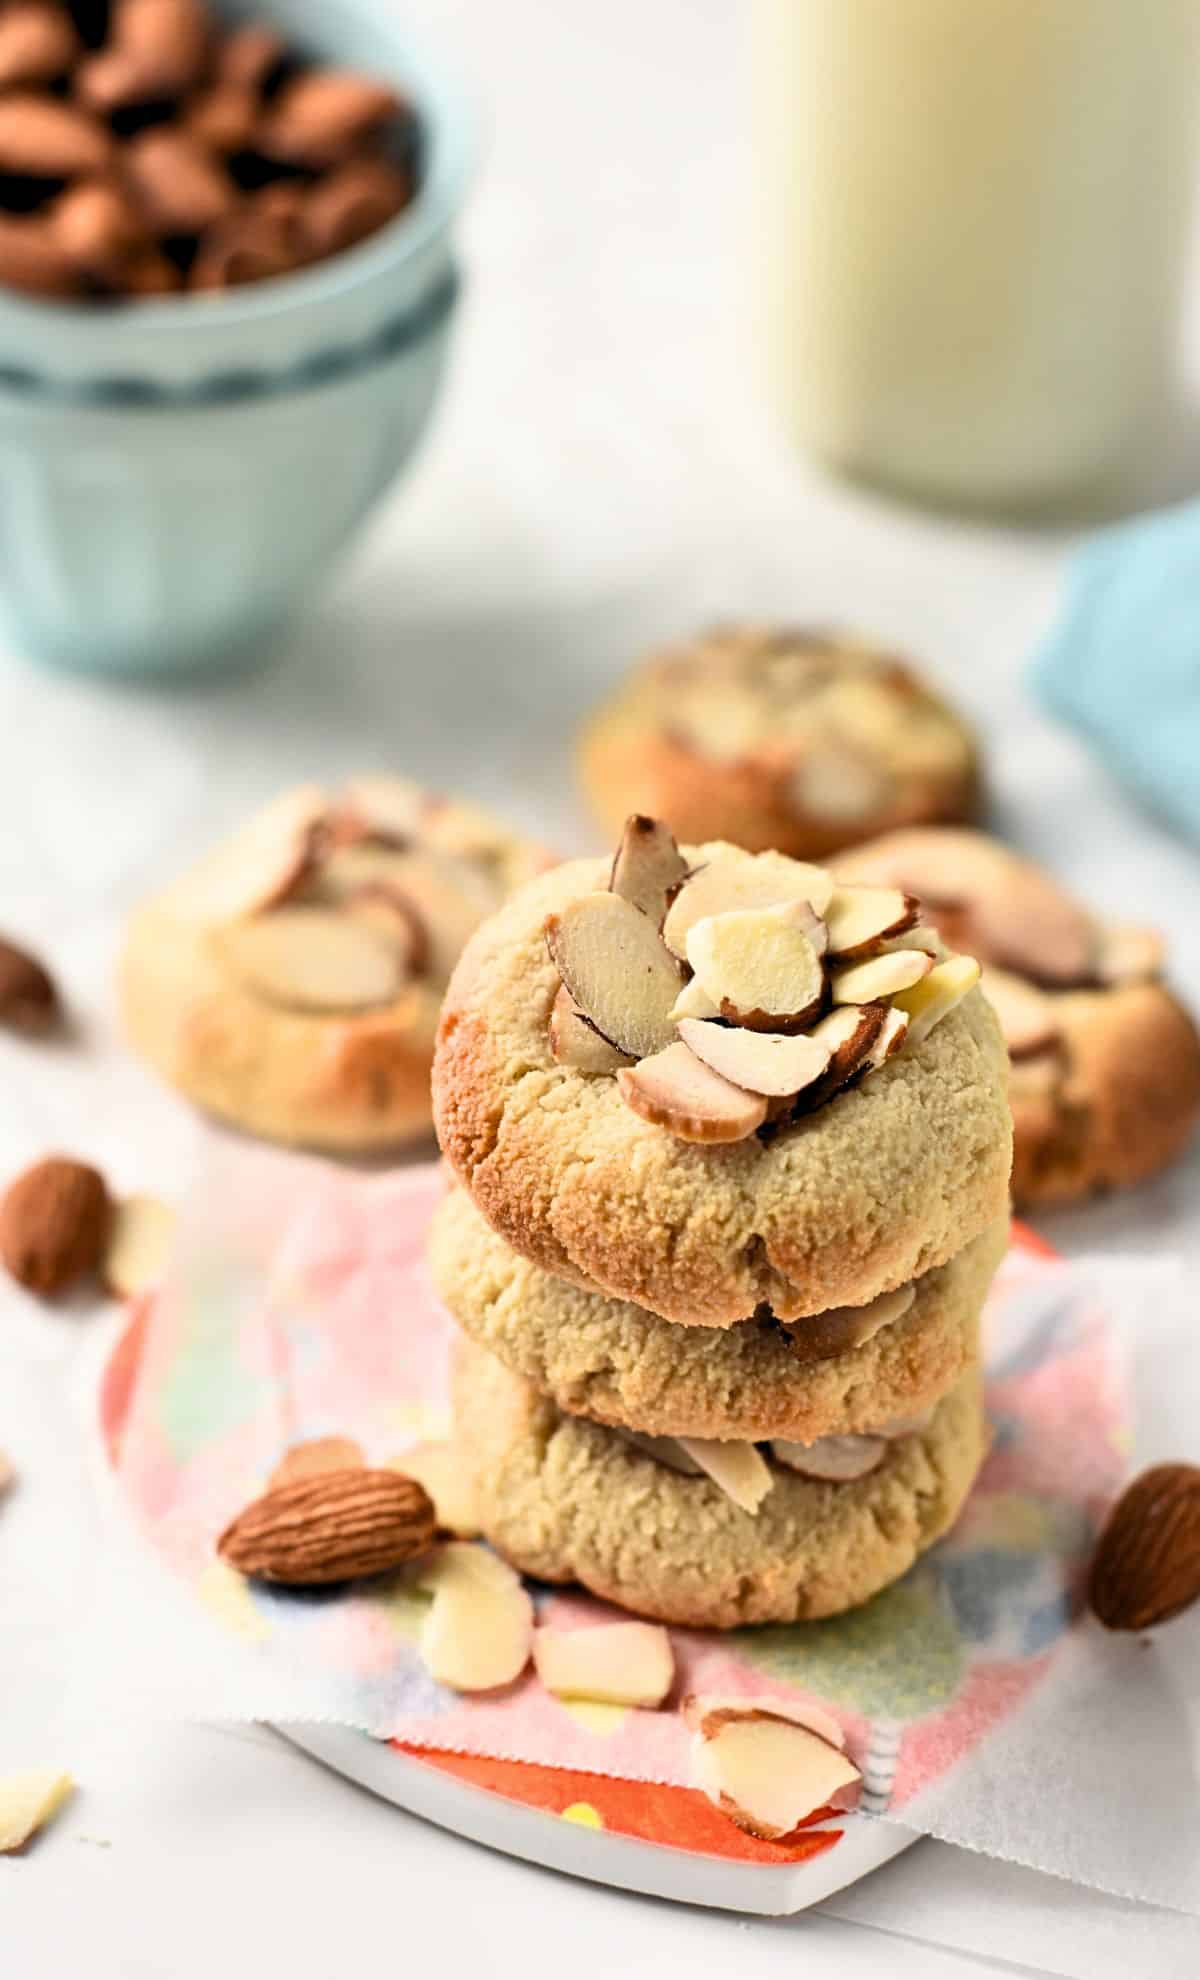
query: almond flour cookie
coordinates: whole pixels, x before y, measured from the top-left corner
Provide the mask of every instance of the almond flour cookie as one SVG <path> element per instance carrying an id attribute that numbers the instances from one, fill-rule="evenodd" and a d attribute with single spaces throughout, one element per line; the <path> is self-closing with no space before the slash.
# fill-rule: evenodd
<path id="1" fill-rule="evenodd" d="M 164 1078 L 198 1105 L 246 1130 L 278 1141 L 347 1152 L 386 1148 L 426 1131 L 430 1124 L 429 1074 L 441 996 L 466 939 L 515 885 L 546 866 L 546 854 L 517 840 L 486 814 L 395 778 L 362 778 L 337 798 L 312 786 L 279 797 L 222 846 L 133 914 L 120 967 L 120 996 L 128 1038 Z"/>
<path id="2" fill-rule="evenodd" d="M 631 819 L 614 863 L 578 860 L 527 886 L 470 941 L 447 990 L 434 1069 L 435 1112 L 441 1148 L 483 1215 L 517 1252 L 554 1275 L 688 1326 L 729 1327 L 766 1306 L 780 1321 L 867 1302 L 944 1263 L 1006 1212 L 1011 1151 L 1004 1046 L 969 959 L 945 956 L 937 936 L 919 925 L 917 904 L 897 890 L 841 888 L 822 869 L 717 843 L 679 851 L 663 826 Z"/>
<path id="3" fill-rule="evenodd" d="M 456 1358 L 454 1403 L 458 1444 L 474 1474 L 484 1534 L 516 1568 L 550 1582 L 578 1581 L 596 1595 L 647 1616 L 683 1626 L 729 1628 L 751 1623 L 786 1622 L 830 1616 L 861 1603 L 905 1572 L 955 1521 L 987 1450 L 979 1369 L 972 1367 L 938 1404 L 925 1426 L 889 1441 L 879 1462 L 867 1474 L 841 1483 L 802 1476 L 773 1458 L 765 1460 L 769 1487 L 753 1513 L 736 1504 L 708 1477 L 683 1475 L 606 1428 L 560 1411 L 476 1344 L 463 1341 Z"/>
<path id="4" fill-rule="evenodd" d="M 1135 1184 L 1178 1156 L 1200 1120 L 1200 1036 L 1192 1017 L 1161 981 L 1162 940 L 1153 930 L 1099 919 L 1070 897 L 1042 869 L 984 835 L 964 831 L 926 830 L 892 834 L 839 859 L 838 872 L 850 881 L 901 886 L 917 894 L 947 941 L 983 961 L 982 987 L 997 1011 L 1011 1057 L 1010 1095 L 1015 1131 L 1013 1194 L 1020 1204 L 1067 1202 L 1101 1189 Z"/>
<path id="5" fill-rule="evenodd" d="M 844 635 L 752 625 L 721 628 L 645 660 L 591 720 L 580 738 L 579 761 L 584 790 L 605 831 L 616 832 L 631 809 L 663 817 L 680 839 L 728 839 L 754 851 L 769 849 L 815 859 L 901 824 L 969 819 L 978 810 L 980 779 L 976 746 L 963 721 L 904 662 L 882 649 Z"/>
<path id="6" fill-rule="evenodd" d="M 654 1436 L 755 1440 L 772 1437 L 802 1441 L 860 1432 L 926 1411 L 958 1379 L 975 1354 L 979 1316 L 989 1283 L 1008 1243 L 1007 1217 L 990 1226 L 945 1265 L 863 1309 L 839 1309 L 785 1326 L 766 1313 L 729 1328 L 681 1327 L 628 1303 L 570 1285 L 524 1260 L 490 1229 L 463 1190 L 454 1188 L 439 1207 L 430 1233 L 429 1261 L 436 1290 L 464 1331 L 564 1412 Z"/>

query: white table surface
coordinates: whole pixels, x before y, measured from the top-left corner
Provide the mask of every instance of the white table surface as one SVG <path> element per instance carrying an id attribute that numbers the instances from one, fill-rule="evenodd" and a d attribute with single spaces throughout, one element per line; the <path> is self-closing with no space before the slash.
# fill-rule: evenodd
<path id="1" fill-rule="evenodd" d="M 0 1041 L 0 1173 L 59 1145 L 100 1161 L 116 1187 L 182 1191 L 200 1132 L 189 1113 L 121 1052 L 109 976 L 121 916 L 140 892 L 259 798 L 292 779 L 390 763 L 496 802 L 566 848 L 590 842 L 572 794 L 569 740 L 575 719 L 643 641 L 721 611 L 855 618 L 920 653 L 986 729 L 999 821 L 1101 903 L 1168 928 L 1181 981 L 1200 984 L 1200 862 L 1138 811 L 1079 747 L 1041 721 L 1021 689 L 1022 666 L 1053 609 L 1066 539 L 941 522 L 829 484 L 788 457 L 757 408 L 743 323 L 744 99 L 734 0 L 607 0 L 605 7 L 448 0 L 426 7 L 490 104 L 488 155 L 466 229 L 470 291 L 449 398 L 420 469 L 269 674 L 204 689 L 111 691 L 0 663 L 0 924 L 52 958 L 78 1021 L 69 1048 Z M 0 1290 L 0 1439 L 23 1476 L 0 1516 L 0 1765 L 62 1763 L 82 1782 L 76 1802 L 25 1859 L 0 1861 L 0 1972 L 6 1980 L 196 1980 L 217 1973 L 317 1980 L 366 1972 L 523 1974 L 561 1962 L 576 1975 L 777 1973 L 948 1976 L 1000 1972 L 1191 1975 L 1200 1967 L 1200 1926 L 926 1842 L 819 1914 L 776 1923 L 686 1911 L 569 1882 L 448 1838 L 323 1772 L 266 1731 L 146 1725 L 114 1670 L 82 1682 L 91 1605 L 104 1599 L 104 1548 L 86 1474 L 78 1412 L 79 1367 L 104 1317 L 83 1304 L 50 1314 L 7 1287 Z M 1118 1202 L 1044 1220 L 1058 1245 L 1200 1253 L 1200 1155 Z M 1187 485 L 1190 425 L 1183 421 L 1159 486 Z"/>

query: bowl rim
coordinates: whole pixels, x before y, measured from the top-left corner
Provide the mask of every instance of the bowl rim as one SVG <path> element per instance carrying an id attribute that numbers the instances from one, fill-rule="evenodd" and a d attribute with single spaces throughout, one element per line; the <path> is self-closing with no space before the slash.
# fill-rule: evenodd
<path id="1" fill-rule="evenodd" d="M 428 162 L 415 198 L 400 214 L 362 241 L 295 272 L 222 292 L 191 293 L 115 304 L 84 300 L 67 302 L 33 297 L 0 286 L 0 340 L 7 330 L 36 339 L 39 331 L 95 333 L 103 329 L 118 346 L 123 332 L 177 338 L 268 326 L 279 319 L 293 317 L 314 301 L 327 306 L 418 255 L 446 231 L 463 203 L 476 160 L 478 117 L 468 90 L 424 33 L 397 23 L 392 39 L 428 144 Z M 336 0 L 333 9 L 391 29 L 391 17 L 364 0 Z"/>

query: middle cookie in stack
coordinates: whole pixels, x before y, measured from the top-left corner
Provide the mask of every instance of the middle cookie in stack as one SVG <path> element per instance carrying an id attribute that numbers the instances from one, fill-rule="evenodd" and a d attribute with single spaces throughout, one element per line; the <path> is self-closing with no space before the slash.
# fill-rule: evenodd
<path id="1" fill-rule="evenodd" d="M 612 872 L 582 861 L 528 888 L 477 935 L 451 983 L 434 1074 L 439 1132 L 460 1182 L 437 1216 L 430 1257 L 439 1291 L 467 1334 L 456 1369 L 456 1418 L 464 1460 L 477 1476 L 484 1533 L 516 1566 L 549 1580 L 572 1580 L 641 1613 L 699 1627 L 816 1617 L 855 1606 L 902 1573 L 955 1519 L 985 1452 L 977 1323 L 988 1283 L 1005 1245 L 1009 1141 L 999 1032 L 962 958 L 947 958 L 906 896 L 835 886 L 819 868 L 715 845 L 680 856 L 666 832 L 634 822 Z"/>

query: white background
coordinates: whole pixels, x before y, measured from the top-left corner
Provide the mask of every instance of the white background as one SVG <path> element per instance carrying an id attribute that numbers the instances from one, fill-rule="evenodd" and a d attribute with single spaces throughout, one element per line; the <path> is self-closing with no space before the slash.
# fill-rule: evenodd
<path id="1" fill-rule="evenodd" d="M 579 715 L 647 639 L 731 610 L 856 620 L 918 653 L 986 731 L 998 822 L 1102 905 L 1167 927 L 1180 982 L 1200 985 L 1200 865 L 1028 704 L 1021 674 L 1053 612 L 1068 538 L 939 522 L 829 484 L 789 458 L 758 408 L 747 359 L 744 76 L 733 0 L 445 1 L 435 9 L 445 41 L 490 107 L 486 155 L 464 233 L 470 287 L 448 399 L 421 468 L 293 639 L 277 670 L 247 681 L 171 692 L 99 688 L 0 665 L 0 923 L 53 960 L 78 1021 L 68 1047 L 0 1042 L 0 1171 L 60 1145 L 100 1161 L 116 1188 L 183 1189 L 198 1131 L 192 1117 L 120 1051 L 109 977 L 122 914 L 146 887 L 288 780 L 390 764 L 487 799 L 567 849 L 590 842 L 573 797 L 569 739 Z M 7 1289 L 0 1297 L 0 1438 L 23 1478 L 0 1518 L 0 1766 L 60 1762 L 83 1784 L 71 1809 L 25 1859 L 0 1862 L 0 1973 L 4 1980 L 199 1980 L 215 1973 L 317 1980 L 360 1973 L 729 1974 L 950 1975 L 1021 1971 L 1178 1976 L 1200 1968 L 1200 1928 L 927 1843 L 819 1916 L 775 1924 L 680 1910 L 571 1883 L 460 1844 L 326 1775 L 265 1732 L 143 1726 L 115 1671 L 80 1690 L 91 1604 L 104 1598 L 104 1563 L 82 1449 L 77 1393 L 103 1317 L 84 1306 L 51 1315 Z M 1164 1179 L 1120 1201 L 1044 1221 L 1059 1246 L 1200 1253 L 1197 1154 Z M 1157 492 L 1187 485 L 1190 424 L 1181 419 Z"/>

